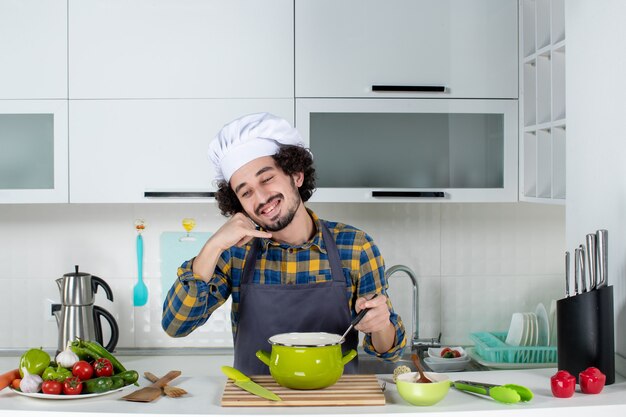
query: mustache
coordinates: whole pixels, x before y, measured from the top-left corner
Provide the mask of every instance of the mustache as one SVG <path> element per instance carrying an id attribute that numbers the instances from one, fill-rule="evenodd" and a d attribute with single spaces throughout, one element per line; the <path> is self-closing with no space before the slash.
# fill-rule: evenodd
<path id="1" fill-rule="evenodd" d="M 261 211 L 262 207 L 268 204 L 277 199 L 284 199 L 284 197 L 282 193 L 278 193 L 278 194 L 272 196 L 265 202 L 259 203 L 259 204 L 255 210 L 255 214 L 259 216 L 261 215 Z"/>

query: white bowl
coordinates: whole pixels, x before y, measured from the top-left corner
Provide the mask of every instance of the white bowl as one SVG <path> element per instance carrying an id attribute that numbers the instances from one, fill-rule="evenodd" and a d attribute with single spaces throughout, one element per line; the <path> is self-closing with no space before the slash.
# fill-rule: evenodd
<path id="1" fill-rule="evenodd" d="M 443 362 L 439 361 L 435 358 L 427 357 L 424 359 L 424 363 L 434 372 L 458 372 L 462 371 L 467 367 L 471 360 L 469 356 L 464 357 L 466 358 L 454 358 L 458 360 L 453 361 L 447 360 L 449 361 Z"/>
<path id="2" fill-rule="evenodd" d="M 441 357 L 441 353 L 444 348 L 428 348 L 428 358 L 432 359 L 432 362 L 446 363 L 449 362 L 461 362 L 469 358 L 466 351 L 462 347 L 458 346 L 452 347 L 451 345 L 450 349 L 459 351 L 462 356 L 455 358 L 445 358 Z"/>

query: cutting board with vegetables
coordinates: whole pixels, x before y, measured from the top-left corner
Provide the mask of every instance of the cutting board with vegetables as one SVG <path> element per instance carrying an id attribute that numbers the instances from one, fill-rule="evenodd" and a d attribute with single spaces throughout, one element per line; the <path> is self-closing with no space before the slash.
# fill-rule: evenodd
<path id="1" fill-rule="evenodd" d="M 385 397 L 382 388 L 375 375 L 344 375 L 332 386 L 317 390 L 296 390 L 282 387 L 269 375 L 251 376 L 253 381 L 277 394 L 284 401 L 272 401 L 254 395 L 238 387 L 229 379 L 226 384 L 221 400 L 221 405 L 225 407 L 304 406 L 368 406 L 385 405 Z"/>
<path id="2" fill-rule="evenodd" d="M 168 291 L 177 277 L 177 270 L 183 262 L 192 258 L 197 255 L 204 244 L 213 233 L 207 232 L 192 232 L 188 235 L 194 239 L 189 239 L 186 232 L 162 232 L 160 238 L 161 277 L 162 289 L 162 296 L 164 301 Z"/>

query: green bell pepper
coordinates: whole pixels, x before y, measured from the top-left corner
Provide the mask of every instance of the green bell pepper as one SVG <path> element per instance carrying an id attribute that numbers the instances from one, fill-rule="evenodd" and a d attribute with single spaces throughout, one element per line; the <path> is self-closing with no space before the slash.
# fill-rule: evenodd
<path id="1" fill-rule="evenodd" d="M 57 368 L 50 366 L 44 369 L 42 376 L 41 374 L 43 380 L 46 381 L 52 380 L 53 381 L 64 382 L 67 378 L 72 377 L 72 372 L 68 369 L 60 366 L 56 367 Z"/>
<path id="2" fill-rule="evenodd" d="M 24 369 L 30 374 L 37 375 L 41 376 L 44 371 L 49 365 L 51 360 L 50 355 L 41 349 L 33 348 L 24 353 L 20 358 L 19 371 L 22 378 L 24 377 Z"/>

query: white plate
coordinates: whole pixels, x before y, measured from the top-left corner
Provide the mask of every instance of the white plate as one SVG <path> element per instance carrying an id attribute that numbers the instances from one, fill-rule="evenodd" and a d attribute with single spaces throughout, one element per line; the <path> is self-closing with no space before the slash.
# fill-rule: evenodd
<path id="1" fill-rule="evenodd" d="M 462 347 L 458 346 L 450 346 L 449 348 L 453 350 L 457 350 L 460 354 L 460 356 L 456 358 L 445 358 L 441 357 L 441 351 L 445 348 L 428 348 L 428 357 L 432 359 L 433 361 L 438 362 L 462 361 L 467 358 L 467 353 Z"/>
<path id="2" fill-rule="evenodd" d="M 542 303 L 539 303 L 536 308 L 535 313 L 537 317 L 538 327 L 538 335 L 537 346 L 548 346 L 550 342 L 550 326 L 548 314 L 545 307 Z"/>
<path id="3" fill-rule="evenodd" d="M 556 310 L 557 302 L 553 299 L 550 304 L 549 320 L 550 326 L 549 324 L 550 330 L 550 346 L 557 346 L 557 329 L 556 314 Z"/>
<path id="4" fill-rule="evenodd" d="M 509 329 L 507 335 L 505 343 L 512 346 L 520 346 L 521 343 L 524 337 L 525 321 L 523 313 L 513 313 Z"/>
<path id="5" fill-rule="evenodd" d="M 470 357 L 466 355 L 462 361 L 457 360 L 462 358 L 456 358 L 456 361 L 452 361 L 440 362 L 431 357 L 424 358 L 424 362 L 432 371 L 437 372 L 456 372 L 463 371 L 467 366 L 470 362 Z"/>
<path id="6" fill-rule="evenodd" d="M 107 395 L 118 392 L 130 387 L 134 386 L 134 384 L 130 384 L 120 388 L 113 390 L 101 393 L 96 393 L 73 395 L 59 395 L 39 393 L 25 393 L 21 391 L 13 389 L 14 388 L 10 387 L 11 391 L 19 395 L 33 398 L 55 400 L 74 400 L 97 397 Z"/>

